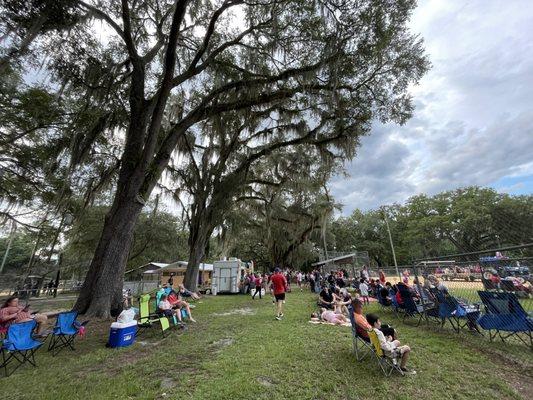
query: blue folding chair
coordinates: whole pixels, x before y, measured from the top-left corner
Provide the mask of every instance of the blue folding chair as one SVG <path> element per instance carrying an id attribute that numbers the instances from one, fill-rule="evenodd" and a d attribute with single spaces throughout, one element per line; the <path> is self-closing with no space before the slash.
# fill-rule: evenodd
<path id="1" fill-rule="evenodd" d="M 0 365 L 0 369 L 3 368 L 6 377 L 17 370 L 19 367 L 27 362 L 36 368 L 36 364 L 34 356 L 35 351 L 43 345 L 42 341 L 37 340 L 32 337 L 32 333 L 36 325 L 36 321 L 32 320 L 27 322 L 11 324 L 8 329 L 6 337 L 3 341 L 1 348 L 2 358 L 2 364 Z M 9 374 L 8 366 L 13 363 L 17 363 L 15 367 Z"/>
<path id="2" fill-rule="evenodd" d="M 390 306 L 392 304 L 387 303 L 381 294 L 381 290 L 379 288 L 376 293 L 376 298 L 382 309 L 386 309 L 385 308 Z"/>
<path id="3" fill-rule="evenodd" d="M 475 330 L 479 333 L 481 333 L 478 328 L 476 322 L 480 315 L 479 307 L 462 304 L 452 295 L 436 290 L 433 293 L 437 300 L 438 304 L 438 314 L 441 321 L 441 326 L 442 328 L 447 320 L 458 334 L 461 328 L 469 327 L 471 330 Z"/>
<path id="4" fill-rule="evenodd" d="M 393 311 L 395 315 L 398 315 L 401 310 L 404 310 L 405 307 L 403 305 L 399 304 L 397 298 L 396 299 L 396 294 L 392 289 L 389 291 L 391 299 L 391 304 Z"/>
<path id="5" fill-rule="evenodd" d="M 485 307 L 486 314 L 482 315 L 477 322 L 481 327 L 489 332 L 489 337 L 491 341 L 498 336 L 503 342 L 507 339 L 514 336 L 527 345 L 533 350 L 533 318 L 525 311 L 514 293 L 504 292 L 477 291 Z"/>
<path id="6" fill-rule="evenodd" d="M 409 289 L 398 286 L 403 303 L 403 307 L 405 311 L 403 319 L 404 323 L 407 317 L 415 317 L 417 314 L 419 317 L 416 326 L 419 326 L 422 320 L 426 314 L 430 310 L 434 308 L 434 303 L 422 303 L 418 304 L 416 303 L 412 294 Z M 427 322 L 427 316 L 426 319 Z"/>
<path id="7" fill-rule="evenodd" d="M 78 315 L 76 311 L 58 313 L 56 324 L 51 334 L 51 339 L 48 347 L 48 351 L 51 351 L 53 356 L 57 355 L 61 350 L 68 347 L 73 351 L 75 351 L 73 344 L 74 340 L 78 334 L 81 327 L 86 325 L 88 321 L 80 323 L 76 320 Z"/>

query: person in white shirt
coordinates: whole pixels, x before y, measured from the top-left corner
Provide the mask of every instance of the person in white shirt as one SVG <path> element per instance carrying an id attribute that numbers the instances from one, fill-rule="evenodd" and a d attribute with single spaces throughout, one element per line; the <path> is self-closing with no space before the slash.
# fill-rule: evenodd
<path id="1" fill-rule="evenodd" d="M 417 371 L 411 370 L 406 367 L 409 356 L 411 350 L 409 346 L 405 345 L 401 345 L 398 340 L 393 340 L 391 336 L 386 337 L 380 329 L 381 327 L 381 322 L 378 316 L 374 314 L 367 314 L 366 318 L 368 322 L 372 327 L 378 338 L 381 347 L 384 352 L 388 355 L 394 357 L 401 357 L 400 367 L 403 372 L 407 374 L 416 374 Z"/>
<path id="2" fill-rule="evenodd" d="M 361 279 L 360 282 L 359 287 L 360 295 L 362 299 L 364 304 L 369 304 L 369 288 L 364 279 Z"/>
<path id="3" fill-rule="evenodd" d="M 303 278 L 303 274 L 300 272 L 298 272 L 297 275 L 297 284 L 301 291 L 303 291 L 302 284 Z"/>
<path id="4" fill-rule="evenodd" d="M 182 322 L 181 313 L 179 309 L 173 310 L 172 306 L 168 300 L 168 296 L 166 295 L 162 295 L 160 300 L 158 304 L 158 308 L 161 313 L 167 317 L 171 317 L 175 316 L 178 318 L 179 322 Z"/>

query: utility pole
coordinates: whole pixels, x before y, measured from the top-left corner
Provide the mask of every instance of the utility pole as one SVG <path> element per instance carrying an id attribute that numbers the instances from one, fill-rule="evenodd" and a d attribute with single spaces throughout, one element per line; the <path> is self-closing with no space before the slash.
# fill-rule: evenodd
<path id="1" fill-rule="evenodd" d="M 397 276 L 400 278 L 400 274 L 398 268 L 397 260 L 396 258 L 395 251 L 392 238 L 390 229 L 387 216 L 386 213 L 385 207 L 382 207 L 382 211 L 386 225 L 389 239 L 393 257 L 394 262 Z"/>

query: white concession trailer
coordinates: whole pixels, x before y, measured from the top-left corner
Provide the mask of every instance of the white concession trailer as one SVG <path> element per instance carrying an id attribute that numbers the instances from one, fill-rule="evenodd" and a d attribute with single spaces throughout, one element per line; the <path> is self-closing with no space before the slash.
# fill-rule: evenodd
<path id="1" fill-rule="evenodd" d="M 214 261 L 213 265 L 212 284 L 212 294 L 215 295 L 219 293 L 240 293 L 240 286 L 241 278 L 244 278 L 245 274 L 253 271 L 253 265 L 244 262 L 236 258 L 231 258 L 227 260 Z"/>

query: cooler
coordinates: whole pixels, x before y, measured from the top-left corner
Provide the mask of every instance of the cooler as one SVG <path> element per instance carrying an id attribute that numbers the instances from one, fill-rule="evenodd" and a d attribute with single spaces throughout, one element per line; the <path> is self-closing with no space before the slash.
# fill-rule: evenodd
<path id="1" fill-rule="evenodd" d="M 108 346 L 112 348 L 119 347 L 125 347 L 130 345 L 134 343 L 135 338 L 137 329 L 137 322 L 138 321 L 134 320 L 127 323 L 123 323 L 115 322 L 111 324 L 110 335 L 109 334 Z"/>

